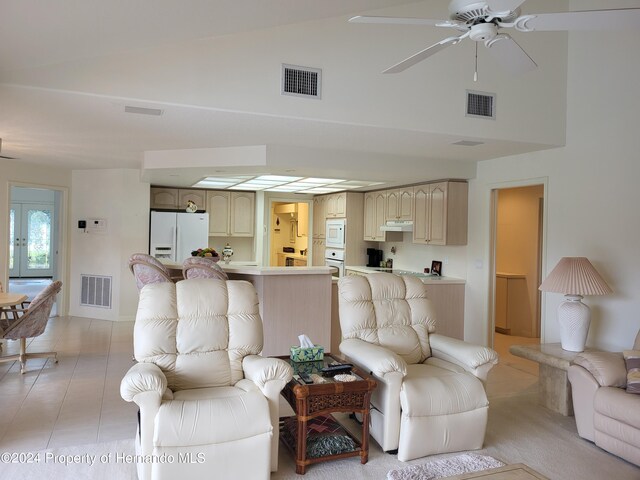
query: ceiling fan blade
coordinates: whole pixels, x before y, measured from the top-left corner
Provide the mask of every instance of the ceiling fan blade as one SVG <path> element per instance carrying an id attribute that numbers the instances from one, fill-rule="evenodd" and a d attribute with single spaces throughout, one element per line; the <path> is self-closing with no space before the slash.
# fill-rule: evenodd
<path id="1" fill-rule="evenodd" d="M 393 66 L 383 71 L 382 73 L 399 73 L 420 62 L 448 47 L 456 44 L 462 39 L 469 35 L 466 33 L 459 37 L 449 37 L 415 54 Z"/>
<path id="2" fill-rule="evenodd" d="M 537 65 L 512 37 L 506 34 L 501 34 L 488 45 L 488 49 L 492 56 L 497 60 L 507 69 L 516 74 L 523 74 L 529 71 L 536 69 Z"/>
<path id="3" fill-rule="evenodd" d="M 460 23 L 449 20 L 441 20 L 417 18 L 403 17 L 373 16 L 356 16 L 349 19 L 349 23 L 380 24 L 409 25 L 434 26 L 438 26 L 451 27 L 460 25 Z"/>
<path id="4" fill-rule="evenodd" d="M 629 9 L 599 10 L 552 13 L 527 15 L 523 16 L 516 20 L 516 29 L 523 31 L 560 31 L 622 29 L 635 29 L 639 28 L 640 22 L 640 9 L 636 8 Z"/>
<path id="5" fill-rule="evenodd" d="M 486 0 L 488 6 L 491 11 L 495 12 L 514 11 L 527 0 Z"/>

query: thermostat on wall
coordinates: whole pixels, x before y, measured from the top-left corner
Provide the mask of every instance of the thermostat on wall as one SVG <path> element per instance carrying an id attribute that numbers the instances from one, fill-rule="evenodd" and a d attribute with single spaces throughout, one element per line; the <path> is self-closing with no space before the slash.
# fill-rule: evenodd
<path id="1" fill-rule="evenodd" d="M 107 219 L 101 219 L 91 218 L 87 220 L 86 229 L 87 233 L 102 234 L 107 234 Z"/>

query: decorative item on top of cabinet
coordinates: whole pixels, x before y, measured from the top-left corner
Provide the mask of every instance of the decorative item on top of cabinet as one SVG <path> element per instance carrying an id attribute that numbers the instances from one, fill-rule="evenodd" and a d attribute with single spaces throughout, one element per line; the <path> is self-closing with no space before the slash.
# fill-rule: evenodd
<path id="1" fill-rule="evenodd" d="M 364 199 L 364 241 L 386 241 L 385 232 L 381 231 L 380 227 L 385 224 L 386 195 L 386 191 L 365 192 Z"/>
<path id="2" fill-rule="evenodd" d="M 413 220 L 413 202 L 414 188 L 411 186 L 386 191 L 385 221 L 393 221 L 398 220 L 409 221 Z"/>
<path id="3" fill-rule="evenodd" d="M 468 197 L 468 183 L 459 181 L 444 181 L 446 182 L 431 183 L 414 187 L 414 220 L 413 243 L 436 245 L 467 245 Z"/>
<path id="4" fill-rule="evenodd" d="M 255 192 L 236 192 L 212 190 L 207 190 L 207 210 L 209 214 L 209 236 L 226 236 L 249 237 L 254 236 L 255 200 Z"/>
<path id="5" fill-rule="evenodd" d="M 206 190 L 192 189 L 178 189 L 179 201 L 179 209 L 185 209 L 187 206 L 189 201 L 193 202 L 197 206 L 197 210 L 202 210 L 206 209 Z"/>
<path id="6" fill-rule="evenodd" d="M 194 189 L 183 189 L 163 187 L 151 187 L 150 192 L 150 208 L 155 209 L 178 210 L 184 210 L 187 206 L 189 200 L 196 204 L 199 209 L 206 209 L 206 190 Z"/>

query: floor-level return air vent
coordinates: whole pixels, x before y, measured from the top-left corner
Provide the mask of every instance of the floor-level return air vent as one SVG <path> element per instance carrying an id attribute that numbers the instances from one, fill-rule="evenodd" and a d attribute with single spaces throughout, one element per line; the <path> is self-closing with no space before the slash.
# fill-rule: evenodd
<path id="1" fill-rule="evenodd" d="M 481 92 L 466 90 L 466 116 L 478 118 L 496 119 L 495 111 L 496 94 Z"/>
<path id="2" fill-rule="evenodd" d="M 81 274 L 81 297 L 80 304 L 84 306 L 89 306 L 105 308 L 111 308 L 112 290 L 112 276 L 107 276 L 89 275 Z"/>
<path id="3" fill-rule="evenodd" d="M 305 97 L 310 98 L 315 98 L 319 99 L 321 96 L 321 69 L 312 68 L 283 64 L 282 67 L 282 77 L 281 94 Z"/>

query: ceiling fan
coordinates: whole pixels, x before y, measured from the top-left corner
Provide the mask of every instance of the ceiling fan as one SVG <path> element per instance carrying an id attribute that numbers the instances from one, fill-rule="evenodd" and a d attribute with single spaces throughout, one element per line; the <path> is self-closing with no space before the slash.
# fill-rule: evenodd
<path id="1" fill-rule="evenodd" d="M 452 29 L 463 34 L 448 37 L 424 49 L 383 71 L 383 73 L 399 73 L 439 52 L 468 38 L 478 43 L 483 42 L 493 56 L 508 69 L 515 73 L 524 73 L 537 68 L 537 64 L 531 58 L 509 34 L 501 31 L 512 27 L 521 32 L 544 31 L 559 31 L 640 28 L 640 8 L 565 12 L 522 15 L 519 8 L 526 0 L 451 0 L 449 6 L 450 20 L 373 16 L 357 16 L 350 19 L 351 23 L 385 24 L 430 26 Z"/>
<path id="2" fill-rule="evenodd" d="M 0 158 L 5 159 L 13 160 L 17 159 L 14 157 L 12 157 L 1 155 L 0 154 Z M 0 151 L 1 153 L 2 143 L 2 138 L 0 138 Z"/>

